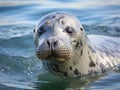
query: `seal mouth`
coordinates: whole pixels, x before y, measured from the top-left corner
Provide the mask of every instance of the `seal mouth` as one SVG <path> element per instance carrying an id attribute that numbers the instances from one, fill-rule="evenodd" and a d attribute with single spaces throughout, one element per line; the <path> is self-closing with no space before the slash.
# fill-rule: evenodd
<path id="1" fill-rule="evenodd" d="M 46 57 L 46 59 L 53 60 L 62 61 L 66 61 L 64 60 L 68 59 L 68 57 L 59 55 L 55 53 L 52 53 L 52 54 Z"/>
<path id="2" fill-rule="evenodd" d="M 42 60 L 51 61 L 62 61 L 69 60 L 71 55 L 69 54 L 71 53 L 67 53 L 63 52 L 65 53 L 61 52 L 53 51 L 52 52 L 48 51 L 38 51 L 40 52 L 36 52 L 37 57 Z"/>

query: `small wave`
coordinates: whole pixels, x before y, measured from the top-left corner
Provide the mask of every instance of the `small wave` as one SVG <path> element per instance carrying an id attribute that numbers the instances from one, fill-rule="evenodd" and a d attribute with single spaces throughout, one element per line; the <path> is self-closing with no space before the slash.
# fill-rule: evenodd
<path id="1" fill-rule="evenodd" d="M 120 37 L 120 27 L 119 26 L 115 26 L 103 25 L 83 25 L 85 29 L 87 34 L 91 34 L 104 35 L 118 37 Z"/>
<path id="2" fill-rule="evenodd" d="M 11 88 L 11 90 L 12 90 L 12 88 L 15 88 L 13 90 L 15 90 L 16 87 L 18 90 L 18 88 L 21 89 L 33 89 L 34 87 L 33 79 L 32 81 L 29 77 L 29 81 L 26 81 L 26 76 L 21 75 L 17 75 L 13 74 L 15 75 L 9 73 L 5 74 L 6 73 L 1 73 L 0 71 L 0 86 L 3 85 L 7 86 L 8 88 L 9 86 L 9 90 Z"/>
<path id="3" fill-rule="evenodd" d="M 0 84 L 5 85 L 9 87 L 28 89 L 33 89 L 34 83 L 32 83 L 37 81 L 37 78 L 38 74 L 42 73 L 42 66 L 40 60 L 37 59 L 34 55 L 28 58 L 23 57 L 19 56 L 12 56 L 0 54 Z"/>
<path id="4" fill-rule="evenodd" d="M 33 30 L 34 27 L 31 25 L 3 25 L 5 26 L 0 26 L 0 39 L 8 39 L 16 37 L 22 37 L 23 36 L 32 34 Z"/>

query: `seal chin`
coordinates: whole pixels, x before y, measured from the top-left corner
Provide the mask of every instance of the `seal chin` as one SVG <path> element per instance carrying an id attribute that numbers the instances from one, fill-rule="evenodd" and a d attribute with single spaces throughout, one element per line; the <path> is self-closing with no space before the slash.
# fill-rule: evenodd
<path id="1" fill-rule="evenodd" d="M 57 61 L 61 62 L 65 62 L 63 61 L 67 60 L 67 58 L 59 57 L 50 57 L 46 60 L 56 62 L 56 61 L 59 62 Z"/>

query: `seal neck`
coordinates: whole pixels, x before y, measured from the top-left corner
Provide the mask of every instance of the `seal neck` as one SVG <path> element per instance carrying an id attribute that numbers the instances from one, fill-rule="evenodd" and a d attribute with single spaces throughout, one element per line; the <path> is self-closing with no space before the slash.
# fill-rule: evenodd
<path id="1" fill-rule="evenodd" d="M 81 45 L 79 50 L 75 50 L 74 53 L 73 58 L 70 60 L 66 61 L 66 64 L 67 62 L 70 67 L 70 63 L 72 63 L 71 66 L 73 67 L 73 71 L 71 71 L 72 76 L 76 76 L 75 77 L 79 75 L 85 75 L 95 72 L 96 74 L 99 68 L 97 64 L 96 57 L 97 59 L 97 54 L 94 52 L 96 52 L 94 48 L 93 47 L 92 43 L 91 43 L 86 35 L 84 37 L 80 39 L 80 44 L 82 41 L 82 47 Z"/>

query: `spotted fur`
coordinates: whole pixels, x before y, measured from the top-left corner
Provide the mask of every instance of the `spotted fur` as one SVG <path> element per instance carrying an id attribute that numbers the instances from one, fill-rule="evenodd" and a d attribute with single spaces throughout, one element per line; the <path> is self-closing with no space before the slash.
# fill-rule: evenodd
<path id="1" fill-rule="evenodd" d="M 71 14 L 70 14 L 63 12 L 53 12 L 55 13 L 51 13 L 42 18 L 39 23 L 34 30 L 34 35 L 36 47 L 36 53 L 37 57 L 41 59 L 43 63 L 43 67 L 48 71 L 56 75 L 58 75 L 68 77 L 74 77 L 92 74 L 103 73 L 107 72 L 106 71 L 111 69 L 120 64 L 120 39 L 118 38 L 110 37 L 106 36 L 94 35 L 86 35 L 84 30 L 78 19 Z M 65 28 L 67 27 L 71 27 L 72 28 L 67 28 L 68 32 L 65 32 Z M 40 31 L 39 31 L 41 27 L 44 27 L 44 30 Z M 38 37 L 38 32 L 43 33 L 39 36 Z M 47 32 L 42 32 L 42 31 L 46 31 Z M 75 33 L 72 32 L 77 32 Z"/>

